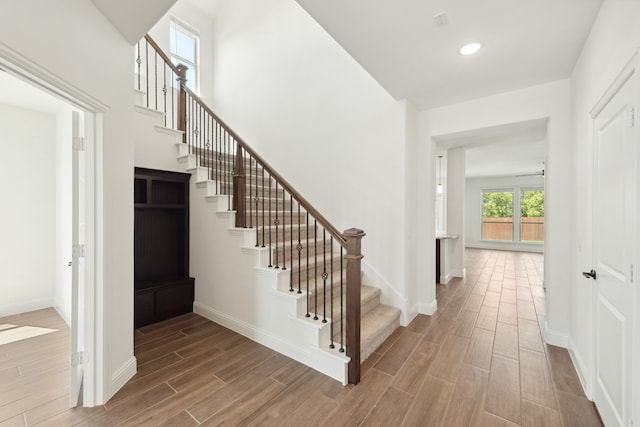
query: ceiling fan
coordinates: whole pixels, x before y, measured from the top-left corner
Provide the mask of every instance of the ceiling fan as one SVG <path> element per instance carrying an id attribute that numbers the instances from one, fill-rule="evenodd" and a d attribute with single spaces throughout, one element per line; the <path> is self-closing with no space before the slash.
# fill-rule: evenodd
<path id="1" fill-rule="evenodd" d="M 545 174 L 544 165 L 544 161 L 542 164 L 542 169 L 539 171 L 534 172 L 530 173 L 516 175 L 516 177 L 538 176 L 544 176 Z"/>
<path id="2" fill-rule="evenodd" d="M 516 175 L 516 177 L 520 177 L 535 176 L 544 176 L 545 174 L 544 169 L 541 170 L 541 171 L 524 174 Z"/>

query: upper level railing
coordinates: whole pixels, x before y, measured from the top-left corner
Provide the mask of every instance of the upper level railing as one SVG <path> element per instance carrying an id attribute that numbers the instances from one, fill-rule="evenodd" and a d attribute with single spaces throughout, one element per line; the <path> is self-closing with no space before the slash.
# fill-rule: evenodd
<path id="1" fill-rule="evenodd" d="M 228 196 L 228 209 L 235 211 L 236 227 L 255 229 L 255 247 L 269 247 L 269 268 L 290 270 L 289 292 L 306 293 L 306 317 L 325 323 L 330 322 L 330 337 L 327 345 L 349 355 L 348 382 L 356 385 L 360 378 L 360 340 L 361 242 L 364 232 L 357 229 L 349 229 L 342 233 L 334 226 L 309 202 L 235 132 L 227 125 L 187 86 L 185 65 L 174 65 L 148 34 L 137 46 L 136 71 L 136 86 L 143 96 L 145 106 L 165 113 L 165 126 L 184 132 L 182 141 L 189 146 L 189 152 L 197 157 L 199 166 L 207 169 L 209 179 L 215 183 L 216 194 Z"/>

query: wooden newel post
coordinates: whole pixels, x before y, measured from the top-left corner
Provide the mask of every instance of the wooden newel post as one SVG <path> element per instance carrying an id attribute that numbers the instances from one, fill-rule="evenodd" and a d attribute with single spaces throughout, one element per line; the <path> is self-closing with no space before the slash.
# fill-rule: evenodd
<path id="1" fill-rule="evenodd" d="M 346 305 L 347 309 L 346 318 L 346 350 L 347 356 L 351 359 L 348 366 L 348 382 L 351 384 L 357 384 L 360 380 L 361 334 L 361 260 L 363 256 L 361 253 L 361 240 L 365 235 L 364 231 L 354 228 L 350 228 L 343 233 L 347 243 L 345 259 L 346 263 L 346 282 L 347 286 L 346 297 Z"/>
<path id="2" fill-rule="evenodd" d="M 245 170 L 243 150 L 239 143 L 237 146 L 235 164 L 235 168 L 233 172 L 233 208 L 236 212 L 235 221 L 235 226 L 239 228 L 246 228 L 245 201 Z"/>
<path id="3" fill-rule="evenodd" d="M 184 88 L 187 82 L 186 75 L 188 68 L 185 64 L 177 64 L 178 73 L 177 82 L 178 82 L 179 90 L 177 110 L 177 130 L 182 131 L 183 133 L 182 142 L 186 144 L 186 124 L 187 120 L 186 113 L 186 92 Z"/>

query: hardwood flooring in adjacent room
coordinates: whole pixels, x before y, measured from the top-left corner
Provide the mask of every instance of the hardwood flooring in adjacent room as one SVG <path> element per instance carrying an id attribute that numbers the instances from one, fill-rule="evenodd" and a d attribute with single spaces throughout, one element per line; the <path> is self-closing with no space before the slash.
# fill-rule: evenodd
<path id="1" fill-rule="evenodd" d="M 51 308 L 0 318 L 0 325 L 30 326 L 57 329 L 55 332 L 5 344 L 0 346 L 0 426 L 25 426 L 27 419 L 33 425 L 48 418 L 54 413 L 66 410 L 69 404 L 70 362 L 70 330 L 55 310 Z"/>
<path id="2" fill-rule="evenodd" d="M 543 344 L 539 330 L 539 319 L 545 312 L 542 284 L 542 255 L 467 249 L 467 278 L 437 287 L 439 311 L 435 316 L 418 316 L 407 328 L 400 328 L 364 363 L 362 380 L 359 385 L 346 387 L 298 363 L 194 314 L 186 315 L 134 331 L 135 353 L 139 363 L 137 375 L 102 408 L 65 410 L 52 395 L 49 401 L 35 399 L 31 405 L 0 405 L 0 426 L 48 425 L 125 426 L 267 425 L 412 426 L 601 426 L 600 421 L 592 403 L 586 399 L 566 350 Z M 0 346 L 0 376 L 10 373 L 5 346 Z M 2 402 L 22 387 L 16 382 L 7 387 L 2 380 Z M 8 417 L 10 406 L 14 411 L 27 410 Z"/>

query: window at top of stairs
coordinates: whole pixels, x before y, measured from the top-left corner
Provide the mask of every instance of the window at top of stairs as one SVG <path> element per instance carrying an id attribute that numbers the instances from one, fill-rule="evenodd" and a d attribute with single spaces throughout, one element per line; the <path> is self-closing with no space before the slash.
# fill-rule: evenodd
<path id="1" fill-rule="evenodd" d="M 193 91 L 199 94 L 198 85 L 198 63 L 199 33 L 195 29 L 191 28 L 174 18 L 171 18 L 170 29 L 170 58 L 175 65 L 182 63 L 188 67 L 187 76 L 187 87 Z"/>

